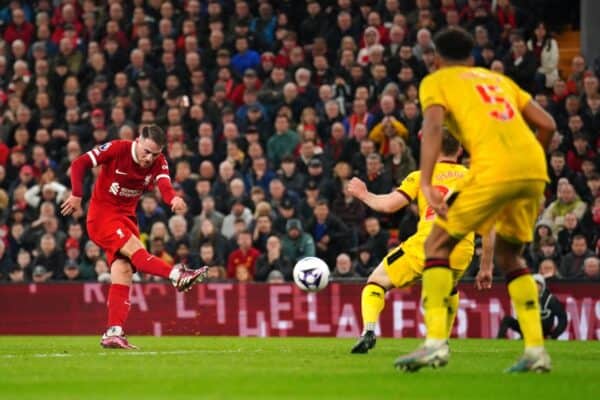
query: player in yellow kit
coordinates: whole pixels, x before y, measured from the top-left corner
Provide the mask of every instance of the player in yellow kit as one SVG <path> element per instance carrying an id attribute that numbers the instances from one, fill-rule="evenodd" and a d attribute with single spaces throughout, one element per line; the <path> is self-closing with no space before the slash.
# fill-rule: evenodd
<path id="1" fill-rule="evenodd" d="M 356 177 L 351 180 L 348 188 L 350 193 L 376 211 L 385 212 L 394 212 L 417 200 L 420 218 L 417 231 L 414 235 L 390 252 L 368 278 L 367 284 L 362 290 L 361 305 L 363 324 L 363 333 L 360 339 L 352 349 L 351 353 L 366 353 L 375 346 L 375 327 L 385 303 L 384 295 L 387 290 L 409 286 L 420 280 L 425 264 L 424 242 L 432 229 L 436 215 L 433 209 L 429 207 L 420 189 L 420 171 L 415 171 L 407 176 L 397 190 L 385 195 L 376 195 L 367 191 L 365 183 Z M 461 150 L 459 142 L 449 133 L 444 133 L 441 154 L 435 167 L 433 178 L 433 183 L 438 191 L 447 199 L 455 193 L 461 182 L 468 173 L 467 167 L 456 163 Z M 455 285 L 470 264 L 474 251 L 474 234 L 470 233 L 461 241 L 451 255 L 453 281 Z M 451 331 L 458 307 L 459 297 L 457 290 L 453 290 L 448 303 L 448 330 Z M 489 256 L 484 256 L 485 260 L 491 261 Z"/>
<path id="2" fill-rule="evenodd" d="M 547 178 L 544 149 L 556 127 L 552 118 L 530 96 L 507 77 L 482 68 L 470 67 L 473 38 L 463 29 L 446 29 L 435 37 L 437 71 L 422 80 L 419 93 L 424 116 L 421 152 L 421 191 L 438 216 L 425 245 L 426 260 L 422 280 L 422 297 L 427 333 L 424 345 L 412 353 L 397 359 L 394 364 L 402 370 L 415 371 L 422 367 L 445 365 L 449 358 L 447 326 L 448 304 L 453 286 L 453 274 L 450 255 L 461 239 L 473 231 L 484 234 L 494 229 L 496 234 L 495 248 L 496 262 L 506 276 L 508 289 L 524 338 L 525 354 L 508 372 L 547 371 L 551 369 L 550 358 L 544 348 L 536 285 L 530 273 L 518 260 L 524 245 L 532 240 L 533 227 L 538 214 Z M 434 166 L 439 153 L 443 135 L 444 124 L 471 155 L 470 176 L 449 205 L 433 185 Z M 529 128 L 528 123 L 537 128 L 537 138 Z"/>

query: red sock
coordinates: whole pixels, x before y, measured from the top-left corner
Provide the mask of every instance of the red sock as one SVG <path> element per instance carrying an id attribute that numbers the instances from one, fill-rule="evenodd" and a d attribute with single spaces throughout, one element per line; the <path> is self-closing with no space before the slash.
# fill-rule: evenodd
<path id="1" fill-rule="evenodd" d="M 130 260 L 133 265 L 138 271 L 146 273 L 153 275 L 160 276 L 164 278 L 169 278 L 169 275 L 172 269 L 172 267 L 162 260 L 148 253 L 145 249 L 141 248 L 135 252 L 132 256 Z"/>
<path id="2" fill-rule="evenodd" d="M 130 288 L 129 286 L 120 284 L 111 284 L 109 290 L 107 306 L 108 304 L 108 327 L 117 326 L 123 327 L 128 315 L 130 308 L 129 296 Z"/>

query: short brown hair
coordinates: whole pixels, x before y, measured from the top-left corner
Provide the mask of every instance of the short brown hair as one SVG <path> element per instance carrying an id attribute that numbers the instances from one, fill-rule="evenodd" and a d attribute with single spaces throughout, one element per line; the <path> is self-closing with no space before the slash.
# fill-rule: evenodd
<path id="1" fill-rule="evenodd" d="M 167 143 L 167 138 L 164 130 L 157 125 L 147 125 L 142 127 L 140 137 L 153 140 L 160 148 L 165 147 Z"/>
<path id="2" fill-rule="evenodd" d="M 442 154 L 446 156 L 453 156 L 457 154 L 460 148 L 460 142 L 444 127 L 443 133 L 441 149 Z"/>

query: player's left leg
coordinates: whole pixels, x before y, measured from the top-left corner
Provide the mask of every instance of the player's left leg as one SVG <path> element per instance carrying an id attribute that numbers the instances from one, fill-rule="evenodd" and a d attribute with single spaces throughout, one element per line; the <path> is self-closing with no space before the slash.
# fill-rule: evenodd
<path id="1" fill-rule="evenodd" d="M 196 282 L 201 282 L 206 278 L 207 274 L 208 268 L 204 267 L 194 270 L 186 268 L 183 265 L 171 266 L 161 259 L 151 254 L 145 249 L 137 236 L 131 235 L 125 243 L 119 250 L 120 253 L 128 258 L 136 269 L 140 271 L 170 279 L 173 284 L 178 291 L 188 291 Z"/>
<path id="2" fill-rule="evenodd" d="M 375 329 L 381 313 L 385 305 L 385 293 L 393 287 L 392 282 L 385 269 L 383 263 L 380 263 L 370 275 L 366 284 L 361 293 L 361 309 L 363 324 L 363 331 L 360 338 L 350 351 L 354 354 L 364 354 L 374 347 L 376 343 Z"/>
<path id="3" fill-rule="evenodd" d="M 400 288 L 410 286 L 421 278 L 423 260 L 415 255 L 415 248 L 422 248 L 422 241 L 409 239 L 408 241 L 389 252 L 376 269 L 369 276 L 367 284 L 362 291 L 361 306 L 363 321 L 363 333 L 358 341 L 352 349 L 351 353 L 365 353 L 375 346 L 375 328 L 385 304 L 385 292 L 393 288 Z"/>
<path id="4" fill-rule="evenodd" d="M 116 258 L 111 265 L 111 285 L 109 289 L 108 300 L 107 304 L 108 308 L 108 316 L 107 331 L 102 335 L 101 346 L 105 348 L 130 349 L 136 349 L 137 347 L 129 343 L 125 336 L 123 327 L 127 319 L 130 308 L 129 294 L 132 282 L 133 270 L 130 263 L 126 260 L 121 258 Z"/>

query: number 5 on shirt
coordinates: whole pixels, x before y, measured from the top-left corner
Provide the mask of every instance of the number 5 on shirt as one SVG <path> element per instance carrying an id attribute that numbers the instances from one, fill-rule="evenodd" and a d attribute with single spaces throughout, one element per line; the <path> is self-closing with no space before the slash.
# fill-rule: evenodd
<path id="1" fill-rule="evenodd" d="M 506 121 L 510 120 L 515 116 L 514 108 L 503 96 L 502 90 L 500 87 L 493 85 L 487 85 L 479 84 L 474 87 L 480 95 L 485 104 L 489 104 L 496 105 L 496 109 L 490 112 L 491 116 L 499 120 Z"/>

